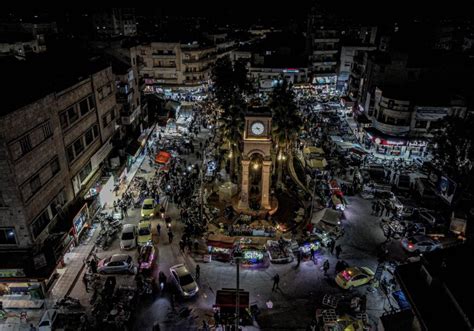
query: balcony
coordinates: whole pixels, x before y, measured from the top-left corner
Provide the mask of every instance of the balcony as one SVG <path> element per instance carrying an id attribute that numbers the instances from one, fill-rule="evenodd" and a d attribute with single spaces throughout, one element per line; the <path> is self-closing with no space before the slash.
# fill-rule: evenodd
<path id="1" fill-rule="evenodd" d="M 129 113 L 130 107 L 127 103 L 128 108 L 124 106 L 123 112 L 122 110 L 121 115 L 121 124 L 124 125 L 130 125 L 133 123 L 140 113 L 141 108 L 139 107 L 141 106 L 136 107 L 134 111 Z"/>
<path id="2" fill-rule="evenodd" d="M 384 123 L 382 119 L 380 118 L 378 119 L 374 117 L 372 119 L 372 125 L 378 130 L 384 133 L 389 135 L 402 136 L 407 134 L 410 130 L 410 126 L 408 125 L 403 125 Z"/>
<path id="3" fill-rule="evenodd" d="M 332 60 L 327 61 L 315 60 L 317 61 L 313 61 L 313 66 L 334 66 L 338 63 L 336 61 Z"/>
<path id="4" fill-rule="evenodd" d="M 330 54 L 337 54 L 338 50 L 333 48 L 334 47 L 329 47 L 325 49 L 314 49 L 313 51 L 313 55 L 318 55 L 325 54 L 323 55 Z"/>
<path id="5" fill-rule="evenodd" d="M 163 59 L 171 59 L 176 57 L 176 55 L 175 53 L 167 54 L 155 52 L 153 53 L 152 54 L 152 58 Z"/>
<path id="6" fill-rule="evenodd" d="M 320 38 L 322 37 L 316 37 L 315 39 L 314 37 L 314 42 L 317 43 L 329 43 L 329 42 L 333 43 L 337 43 L 339 42 L 339 38 L 334 38 L 326 37 Z"/>
<path id="7" fill-rule="evenodd" d="M 209 55 L 199 58 L 187 58 L 189 59 L 183 58 L 182 62 L 185 63 L 196 63 L 201 62 L 212 61 L 216 59 L 216 55 L 214 54 L 210 55 Z"/>
<path id="8" fill-rule="evenodd" d="M 192 71 L 187 69 L 183 72 L 186 74 L 200 73 L 207 72 L 211 68 L 209 65 L 208 67 L 200 68 L 198 70 Z"/>

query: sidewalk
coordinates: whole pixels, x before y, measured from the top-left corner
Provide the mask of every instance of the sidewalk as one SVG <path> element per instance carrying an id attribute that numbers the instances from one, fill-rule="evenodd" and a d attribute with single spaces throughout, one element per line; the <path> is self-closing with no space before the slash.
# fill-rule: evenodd
<path id="1" fill-rule="evenodd" d="M 80 245 L 74 248 L 72 253 L 67 253 L 69 262 L 67 263 L 65 272 L 53 286 L 50 296 L 54 299 L 60 299 L 69 294 L 82 271 L 85 265 L 84 260 L 88 258 L 95 245 L 95 240 L 100 230 L 98 226 L 91 228 L 92 236 L 90 232 L 86 243 Z M 65 255 L 64 259 L 66 259 Z"/>

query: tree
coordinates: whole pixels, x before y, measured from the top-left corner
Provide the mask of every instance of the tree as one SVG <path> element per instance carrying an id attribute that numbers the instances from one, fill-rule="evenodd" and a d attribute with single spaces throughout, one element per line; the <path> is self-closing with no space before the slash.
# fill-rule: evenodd
<path id="1" fill-rule="evenodd" d="M 269 105 L 272 111 L 272 120 L 273 126 L 272 131 L 273 139 L 277 144 L 278 172 L 278 182 L 281 182 L 282 171 L 282 167 L 287 158 L 291 147 L 297 138 L 303 123 L 298 111 L 293 90 L 285 79 L 282 83 L 275 86 L 271 94 Z"/>
<path id="2" fill-rule="evenodd" d="M 225 142 L 229 146 L 230 170 L 230 174 L 231 182 L 234 177 L 235 167 L 238 157 L 241 153 L 240 146 L 242 139 L 242 135 L 244 128 L 244 116 L 245 110 L 239 106 L 231 106 L 229 114 L 221 116 L 221 120 L 222 124 L 221 129 L 222 135 Z"/>
<path id="3" fill-rule="evenodd" d="M 431 130 L 434 136 L 430 145 L 431 152 L 433 156 L 433 163 L 445 174 L 458 183 L 457 190 L 458 196 L 464 192 L 468 192 L 473 183 L 474 171 L 473 167 L 474 163 L 474 133 L 472 128 L 474 127 L 474 116 L 469 116 L 464 118 L 448 116 L 434 124 Z"/>

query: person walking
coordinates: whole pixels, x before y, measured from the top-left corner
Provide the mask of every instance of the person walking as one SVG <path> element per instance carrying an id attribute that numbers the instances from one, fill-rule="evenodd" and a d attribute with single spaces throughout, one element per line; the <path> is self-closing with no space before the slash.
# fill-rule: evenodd
<path id="1" fill-rule="evenodd" d="M 173 234 L 171 230 L 169 230 L 168 233 L 169 242 L 171 245 L 173 238 Z"/>
<path id="2" fill-rule="evenodd" d="M 195 271 L 195 275 L 196 281 L 199 280 L 200 276 L 200 265 L 198 264 L 197 263 Z"/>
<path id="3" fill-rule="evenodd" d="M 280 277 L 278 273 L 273 277 L 273 285 L 272 292 L 276 289 L 274 288 L 280 289 L 279 286 Z"/>
<path id="4" fill-rule="evenodd" d="M 298 268 L 300 264 L 301 260 L 301 252 L 302 251 L 298 250 L 297 255 L 297 264 L 295 268 Z"/>
<path id="5" fill-rule="evenodd" d="M 89 289 L 88 284 L 89 286 L 89 280 L 86 273 L 83 276 L 82 280 L 84 284 L 86 292 L 89 293 Z"/>
<path id="6" fill-rule="evenodd" d="M 314 255 L 315 251 L 313 246 L 311 245 L 310 251 L 311 259 L 314 263 Z"/>
<path id="7" fill-rule="evenodd" d="M 338 245 L 335 247 L 336 253 L 336 258 L 339 259 L 339 257 L 342 251 L 342 249 L 340 245 Z"/>
<path id="8" fill-rule="evenodd" d="M 161 225 L 158 223 L 156 227 L 158 236 L 160 236 L 161 230 Z"/>
<path id="9" fill-rule="evenodd" d="M 327 277 L 327 273 L 330 267 L 330 264 L 328 259 L 327 258 L 324 262 L 323 267 L 325 277 L 326 275 Z"/>
<path id="10" fill-rule="evenodd" d="M 334 240 L 331 240 L 328 246 L 329 250 L 332 256 L 334 254 L 335 242 Z"/>
<path id="11" fill-rule="evenodd" d="M 128 208 L 125 204 L 123 207 L 123 212 L 124 216 L 128 217 L 128 213 L 127 212 Z"/>

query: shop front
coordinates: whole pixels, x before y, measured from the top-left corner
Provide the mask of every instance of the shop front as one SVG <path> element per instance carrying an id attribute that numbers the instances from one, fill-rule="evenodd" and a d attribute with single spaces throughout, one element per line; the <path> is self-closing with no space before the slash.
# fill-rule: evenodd
<path id="1" fill-rule="evenodd" d="M 79 238 L 83 230 L 89 226 L 88 222 L 89 216 L 89 211 L 87 203 L 83 205 L 83 206 L 75 216 L 73 219 L 73 223 L 74 233 L 76 240 Z"/>
<path id="2" fill-rule="evenodd" d="M 372 144 L 376 153 L 383 155 L 390 156 L 396 156 L 405 157 L 405 153 L 407 152 L 407 138 L 403 137 L 391 136 L 386 135 L 373 128 L 367 128 L 366 131 L 367 136 Z"/>
<path id="3" fill-rule="evenodd" d="M 241 264 L 244 267 L 252 268 L 253 267 L 259 268 L 261 267 L 265 268 L 269 266 L 269 262 L 265 246 L 266 242 L 266 238 L 248 237 L 243 237 L 237 241 L 235 246 L 239 246 L 242 253 Z"/>

